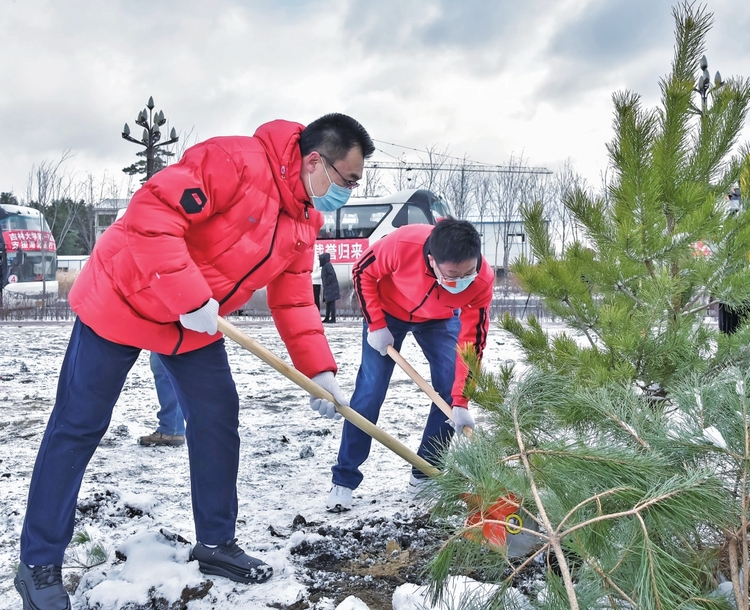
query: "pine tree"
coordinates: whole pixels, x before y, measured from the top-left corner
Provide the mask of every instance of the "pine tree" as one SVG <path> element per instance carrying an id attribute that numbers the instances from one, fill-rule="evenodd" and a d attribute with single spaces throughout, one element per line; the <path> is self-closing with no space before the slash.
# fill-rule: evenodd
<path id="1" fill-rule="evenodd" d="M 147 179 L 147 169 L 146 150 L 135 153 L 142 159 L 121 170 L 128 175 L 144 175 L 139 182 L 144 183 Z M 161 148 L 156 148 L 154 151 L 154 174 L 168 166 L 170 162 L 169 158 L 175 156 L 175 153 Z"/>
<path id="2" fill-rule="evenodd" d="M 464 571 L 501 585 L 495 592 L 459 600 L 455 608 L 514 608 L 508 590 L 532 566 L 541 566 L 544 575 L 523 602 L 526 608 L 748 609 L 748 498 L 750 494 L 749 324 L 730 335 L 721 334 L 705 315 L 714 300 L 738 309 L 750 302 L 750 210 L 727 214 L 724 195 L 737 183 L 743 202 L 750 196 L 750 148 L 733 154 L 750 102 L 750 82 L 741 78 L 715 81 L 705 92 L 707 103 L 696 105 L 695 73 L 699 71 L 712 15 L 687 1 L 674 9 L 676 43 L 671 72 L 661 80 L 662 104 L 654 110 L 643 109 L 639 96 L 629 91 L 614 94 L 615 136 L 608 148 L 615 176 L 604 197 L 577 190 L 565 202 L 587 238 L 557 253 L 549 235 L 542 205 L 530 203 L 522 210 L 536 261 L 520 260 L 512 267 L 525 289 L 540 296 L 568 330 L 550 334 L 532 317 L 527 326 L 505 315 L 500 325 L 521 344 L 530 367 L 518 380 L 508 367 L 494 373 L 482 370 L 472 354 L 464 354 L 472 369 L 472 400 L 487 411 L 487 421 L 471 440 L 459 439 L 445 456 L 442 473 L 434 479 L 435 515 L 465 522 L 432 562 L 433 594 L 445 598 L 447 575 Z M 537 522 L 539 550 L 523 562 L 513 561 L 491 545 L 479 543 L 482 524 L 469 519 L 478 509 L 464 500 L 469 494 L 484 508 L 511 494 L 520 500 L 523 519 Z M 724 577 L 731 583 L 729 597 L 720 585 Z M 698 254 L 696 244 L 703 244 L 711 255 Z"/>
<path id="3" fill-rule="evenodd" d="M 615 137 L 608 147 L 614 178 L 605 197 L 596 197 L 577 189 L 564 201 L 588 239 L 570 245 L 558 256 L 548 234 L 543 206 L 531 203 L 522 210 L 537 264 L 523 258 L 511 267 L 526 290 L 542 297 L 547 308 L 586 340 L 583 346 L 567 333 L 551 339 L 533 319 L 528 329 L 506 315 L 503 327 L 517 337 L 535 365 L 574 376 L 578 382 L 594 385 L 614 379 L 634 381 L 643 389 L 660 398 L 671 380 L 689 370 L 706 370 L 721 366 L 728 351 L 750 341 L 748 332 L 727 341 L 704 323 L 706 311 L 714 300 L 740 308 L 750 301 L 750 208 L 727 216 L 725 196 L 733 184 L 742 182 L 742 201 L 749 197 L 750 159 L 747 147 L 741 154 L 731 155 L 748 112 L 750 83 L 742 77 L 712 84 L 706 93 L 712 102 L 701 109 L 694 104 L 695 82 L 712 16 L 685 3 L 675 10 L 676 42 L 672 72 L 660 82 L 662 94 L 661 107 L 651 110 L 644 109 L 637 94 L 627 91 L 613 95 Z M 710 256 L 696 254 L 697 243 L 710 248 Z"/>

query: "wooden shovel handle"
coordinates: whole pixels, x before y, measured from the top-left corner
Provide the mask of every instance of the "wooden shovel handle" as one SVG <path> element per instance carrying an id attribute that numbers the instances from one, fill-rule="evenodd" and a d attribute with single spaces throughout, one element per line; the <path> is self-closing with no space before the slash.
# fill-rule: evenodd
<path id="1" fill-rule="evenodd" d="M 434 389 L 403 357 L 391 344 L 387 348 L 387 353 L 407 374 L 434 402 L 448 418 L 452 420 L 452 408 Z M 473 431 L 469 426 L 464 426 L 462 431 L 465 436 L 472 437 Z"/>
<path id="2" fill-rule="evenodd" d="M 346 419 L 428 476 L 434 476 L 438 473 L 437 469 L 397 440 L 349 407 L 337 403 L 331 394 L 295 368 L 287 363 L 223 318 L 218 317 L 218 330 L 227 336 L 259 358 L 313 396 L 332 402 L 335 406 L 337 411 Z"/>

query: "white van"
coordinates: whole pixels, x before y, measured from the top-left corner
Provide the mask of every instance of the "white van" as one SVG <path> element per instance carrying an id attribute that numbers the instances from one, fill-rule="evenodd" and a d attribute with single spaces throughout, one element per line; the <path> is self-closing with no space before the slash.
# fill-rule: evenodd
<path id="1" fill-rule="evenodd" d="M 385 196 L 370 198 L 353 198 L 344 206 L 335 212 L 324 212 L 325 222 L 319 233 L 315 246 L 316 256 L 325 252 L 330 254 L 342 291 L 348 289 L 352 283 L 351 272 L 352 266 L 368 246 L 399 227 L 410 224 L 434 224 L 441 218 L 451 215 L 450 205 L 431 191 L 423 189 L 408 189 Z"/>

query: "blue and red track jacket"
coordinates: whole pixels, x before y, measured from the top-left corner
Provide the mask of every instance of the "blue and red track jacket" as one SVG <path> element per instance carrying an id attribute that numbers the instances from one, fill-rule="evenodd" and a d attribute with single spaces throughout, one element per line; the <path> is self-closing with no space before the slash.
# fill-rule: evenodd
<path id="1" fill-rule="evenodd" d="M 417 323 L 451 318 L 456 310 L 460 310 L 460 322 L 455 379 L 452 391 L 453 405 L 466 407 L 469 401 L 464 395 L 468 369 L 459 352 L 469 346 L 480 358 L 485 347 L 489 323 L 489 311 L 493 292 L 494 272 L 483 256 L 479 264 L 479 274 L 467 289 L 457 294 L 452 294 L 440 286 L 427 258 L 428 252 L 427 240 L 433 228 L 431 225 L 408 225 L 397 229 L 368 248 L 353 267 L 353 284 L 363 314 L 370 329 L 377 330 L 386 327 L 385 312 L 400 320 Z"/>

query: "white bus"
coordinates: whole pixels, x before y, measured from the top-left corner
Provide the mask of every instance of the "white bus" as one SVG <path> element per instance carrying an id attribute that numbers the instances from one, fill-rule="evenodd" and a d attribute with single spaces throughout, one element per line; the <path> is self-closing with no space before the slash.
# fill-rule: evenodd
<path id="1" fill-rule="evenodd" d="M 0 286 L 6 294 L 15 294 L 19 296 L 38 297 L 44 294 L 57 298 L 58 284 L 56 280 L 56 243 L 48 225 L 41 212 L 34 208 L 5 204 L 0 204 L 0 229 L 2 236 L 0 243 Z"/>

